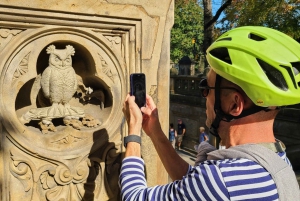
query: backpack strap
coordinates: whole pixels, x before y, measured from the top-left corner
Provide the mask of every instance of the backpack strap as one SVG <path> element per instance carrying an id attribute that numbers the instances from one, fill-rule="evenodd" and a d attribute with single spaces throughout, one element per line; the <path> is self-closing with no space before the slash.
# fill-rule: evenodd
<path id="1" fill-rule="evenodd" d="M 275 143 L 259 143 L 257 144 L 265 147 L 271 150 L 276 153 L 281 152 L 285 152 L 286 148 L 286 147 L 283 142 L 282 142 L 279 140 L 277 138 Z"/>
<path id="2" fill-rule="evenodd" d="M 300 195 L 299 186 L 294 172 L 290 166 L 272 150 L 263 145 L 257 144 L 246 144 L 244 145 L 240 145 L 236 146 L 223 150 L 218 150 L 207 153 L 207 160 L 216 160 L 236 158 L 245 158 L 256 162 L 266 169 L 272 177 L 277 187 L 278 194 L 280 200 L 287 201 L 285 200 L 292 201 L 300 201 Z M 273 145 L 276 147 L 277 145 Z"/>

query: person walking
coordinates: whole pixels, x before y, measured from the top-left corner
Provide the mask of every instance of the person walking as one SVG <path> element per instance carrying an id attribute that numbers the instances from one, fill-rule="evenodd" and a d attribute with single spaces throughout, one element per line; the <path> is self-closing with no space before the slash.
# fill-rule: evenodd
<path id="1" fill-rule="evenodd" d="M 170 123 L 169 134 L 169 140 L 171 143 L 174 149 L 175 149 L 175 141 L 176 143 L 177 132 L 175 128 L 174 130 L 174 124 L 172 123 Z"/>
<path id="2" fill-rule="evenodd" d="M 199 83 L 202 96 L 206 98 L 206 125 L 209 129 L 209 133 L 220 138 L 226 149 L 217 150 L 207 142 L 202 142 L 198 149 L 197 159 L 194 166 L 190 165 L 180 157 L 169 142 L 160 125 L 158 111 L 152 99 L 148 94 L 146 107 L 139 108 L 134 102 L 135 97 L 128 95 L 125 100 L 123 110 L 128 126 L 128 136 L 125 141 L 126 150 L 121 169 L 120 177 L 121 194 L 122 200 L 254 200 L 277 200 L 300 201 L 300 192 L 296 177 L 285 151 L 285 145 L 274 137 L 273 124 L 281 106 L 300 104 L 300 44 L 287 35 L 273 29 L 257 26 L 246 26 L 233 29 L 220 36 L 207 50 L 207 61 L 211 67 L 206 78 Z M 142 127 L 151 140 L 165 168 L 173 181 L 165 185 L 147 186 L 144 170 L 144 162 L 141 156 L 140 135 Z"/>

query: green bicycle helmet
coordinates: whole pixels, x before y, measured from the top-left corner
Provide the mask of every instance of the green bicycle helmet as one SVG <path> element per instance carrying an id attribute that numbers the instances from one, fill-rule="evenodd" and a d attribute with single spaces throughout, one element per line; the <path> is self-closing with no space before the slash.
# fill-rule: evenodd
<path id="1" fill-rule="evenodd" d="M 270 28 L 254 26 L 244 26 L 229 31 L 220 36 L 207 50 L 207 60 L 212 69 L 219 75 L 241 87 L 252 101 L 258 106 L 264 107 L 273 106 L 282 106 L 300 103 L 300 44 L 289 36 Z"/>

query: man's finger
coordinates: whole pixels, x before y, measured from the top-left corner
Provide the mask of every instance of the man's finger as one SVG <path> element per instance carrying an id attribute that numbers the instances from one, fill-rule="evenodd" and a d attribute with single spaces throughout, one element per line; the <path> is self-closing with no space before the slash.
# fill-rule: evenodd
<path id="1" fill-rule="evenodd" d="M 156 108 L 156 106 L 152 98 L 152 97 L 147 94 L 146 95 L 146 101 L 148 106 L 152 109 Z"/>

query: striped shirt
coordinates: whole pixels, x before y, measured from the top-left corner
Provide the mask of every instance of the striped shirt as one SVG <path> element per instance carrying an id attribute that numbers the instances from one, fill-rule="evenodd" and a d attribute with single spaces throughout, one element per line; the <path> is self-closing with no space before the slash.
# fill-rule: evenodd
<path id="1" fill-rule="evenodd" d="M 181 180 L 177 180 L 168 184 L 151 187 L 147 187 L 144 171 L 144 160 L 138 157 L 128 157 L 123 160 L 120 177 L 121 191 L 122 200 L 137 200 L 142 201 L 146 200 L 159 201 L 176 200 L 180 201 L 184 200 L 188 201 L 207 200 L 215 200 L 219 201 L 232 200 L 278 200 L 279 198 L 276 186 L 270 174 L 261 166 L 255 162 L 244 158 L 235 159 L 213 160 L 203 162 L 194 167 L 190 166 L 188 172 Z M 278 153 L 278 155 L 287 163 L 291 166 L 285 152 Z"/>

